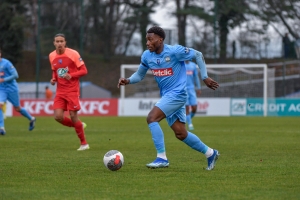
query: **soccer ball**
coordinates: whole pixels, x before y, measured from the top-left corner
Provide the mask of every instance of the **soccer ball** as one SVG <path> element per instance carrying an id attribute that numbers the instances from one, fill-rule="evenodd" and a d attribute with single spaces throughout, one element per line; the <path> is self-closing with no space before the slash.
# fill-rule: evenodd
<path id="1" fill-rule="evenodd" d="M 116 171 L 120 169 L 123 166 L 124 162 L 124 158 L 122 154 L 122 153 L 117 150 L 109 150 L 104 156 L 103 160 L 105 167 L 112 171 Z"/>

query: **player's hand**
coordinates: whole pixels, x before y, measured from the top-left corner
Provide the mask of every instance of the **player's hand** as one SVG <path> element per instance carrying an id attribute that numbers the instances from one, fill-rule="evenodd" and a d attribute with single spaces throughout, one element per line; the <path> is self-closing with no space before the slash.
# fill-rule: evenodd
<path id="1" fill-rule="evenodd" d="M 196 93 L 198 97 L 201 95 L 201 90 L 200 89 L 196 89 Z"/>
<path id="2" fill-rule="evenodd" d="M 129 79 L 124 78 L 120 78 L 117 86 L 118 88 L 122 85 L 126 85 L 129 84 L 130 80 L 129 82 Z"/>
<path id="3" fill-rule="evenodd" d="M 0 78 L 0 83 L 4 82 L 4 79 L 2 78 Z"/>
<path id="4" fill-rule="evenodd" d="M 51 85 L 55 85 L 56 81 L 56 79 L 52 78 L 50 81 Z"/>
<path id="5" fill-rule="evenodd" d="M 63 78 L 69 80 L 73 77 L 68 73 L 67 73 L 65 74 L 64 74 Z"/>
<path id="6" fill-rule="evenodd" d="M 203 80 L 207 87 L 212 88 L 210 89 L 216 90 L 219 86 L 219 84 L 215 81 L 209 77 Z"/>

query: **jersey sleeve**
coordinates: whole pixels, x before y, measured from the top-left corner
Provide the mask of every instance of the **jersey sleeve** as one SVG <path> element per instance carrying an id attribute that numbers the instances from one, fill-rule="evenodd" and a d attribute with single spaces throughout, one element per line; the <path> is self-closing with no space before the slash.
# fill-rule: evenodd
<path id="1" fill-rule="evenodd" d="M 148 71 L 149 68 L 147 60 L 147 54 L 145 50 L 141 57 L 141 61 L 140 66 L 141 66 L 147 69 Z"/>
<path id="2" fill-rule="evenodd" d="M 54 66 L 52 64 L 53 59 L 54 61 L 54 57 L 53 53 L 50 53 L 49 56 L 49 60 L 51 67 L 52 70 L 54 70 Z"/>
<path id="3" fill-rule="evenodd" d="M 133 84 L 139 82 L 144 79 L 145 76 L 149 68 L 148 65 L 146 57 L 146 54 L 145 51 L 141 57 L 141 62 L 139 67 L 137 71 L 131 75 L 128 79 L 130 80 L 129 84 Z"/>
<path id="4" fill-rule="evenodd" d="M 201 89 L 200 81 L 198 73 L 199 73 L 198 70 L 198 66 L 197 68 L 196 64 L 194 64 L 194 74 L 193 72 L 195 84 L 197 89 Z"/>
<path id="5" fill-rule="evenodd" d="M 9 72 L 9 76 L 6 76 L 4 79 L 5 82 L 10 81 L 14 79 L 17 79 L 19 77 L 16 69 L 13 64 L 9 61 L 7 61 L 5 65 L 6 70 Z"/>
<path id="6" fill-rule="evenodd" d="M 74 52 L 73 50 L 71 54 L 72 58 L 72 59 L 76 66 L 78 68 L 84 64 L 84 62 L 78 52 L 74 50 Z"/>
<path id="7" fill-rule="evenodd" d="M 174 52 L 176 57 L 179 61 L 192 60 L 194 57 L 195 52 L 194 49 L 186 47 L 179 45 L 175 45 L 174 48 Z"/>

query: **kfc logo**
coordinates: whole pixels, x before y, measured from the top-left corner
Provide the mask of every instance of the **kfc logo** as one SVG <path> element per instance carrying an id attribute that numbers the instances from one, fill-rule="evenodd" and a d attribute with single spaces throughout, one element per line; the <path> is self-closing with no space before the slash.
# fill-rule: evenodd
<path id="1" fill-rule="evenodd" d="M 154 76 L 159 76 L 157 77 L 166 76 L 171 76 L 173 75 L 173 71 L 172 68 L 167 68 L 165 69 L 152 69 L 152 72 Z"/>

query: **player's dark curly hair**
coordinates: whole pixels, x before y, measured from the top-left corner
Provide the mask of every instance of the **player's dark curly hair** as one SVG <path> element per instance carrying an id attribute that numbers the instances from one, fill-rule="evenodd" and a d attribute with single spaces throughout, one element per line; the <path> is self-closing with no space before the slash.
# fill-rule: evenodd
<path id="1" fill-rule="evenodd" d="M 164 41 L 165 37 L 165 32 L 164 31 L 161 27 L 157 26 L 153 26 L 155 27 L 151 27 L 147 32 L 148 33 L 153 33 L 158 35 L 162 38 L 163 38 Z"/>

